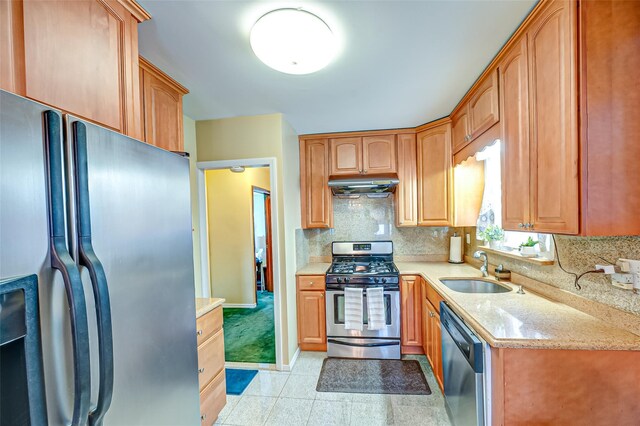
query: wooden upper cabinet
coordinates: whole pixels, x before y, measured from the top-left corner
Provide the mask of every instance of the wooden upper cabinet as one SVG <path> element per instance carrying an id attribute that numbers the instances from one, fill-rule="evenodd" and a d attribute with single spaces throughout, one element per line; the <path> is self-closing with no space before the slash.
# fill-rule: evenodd
<path id="1" fill-rule="evenodd" d="M 346 137 L 344 138 L 329 139 L 331 158 L 330 165 L 331 169 L 329 173 L 333 176 L 346 175 L 353 175 L 362 174 L 362 137 Z"/>
<path id="2" fill-rule="evenodd" d="M 528 46 L 530 135 L 531 214 L 531 229 L 539 232 L 577 234 L 579 230 L 579 200 L 577 108 L 576 46 L 577 2 L 552 1 L 548 2 L 532 22 L 527 32 Z"/>
<path id="3" fill-rule="evenodd" d="M 458 152 L 463 148 L 481 135 L 499 121 L 498 76 L 497 70 L 493 70 L 484 77 L 481 81 L 474 85 L 470 92 L 464 97 L 469 99 L 463 102 L 451 115 L 452 124 L 452 148 L 454 154 Z"/>
<path id="4" fill-rule="evenodd" d="M 362 142 L 363 174 L 389 174 L 397 172 L 396 149 L 396 135 L 384 135 L 382 136 L 366 136 L 362 138 Z"/>
<path id="5" fill-rule="evenodd" d="M 504 229 L 513 230 L 523 230 L 524 224 L 530 222 L 530 216 L 529 129 L 527 47 L 527 38 L 523 36 L 520 40 L 516 41 L 505 55 L 499 65 L 500 85 L 500 107 L 502 111 L 501 129 L 502 141 L 502 224 Z"/>
<path id="6" fill-rule="evenodd" d="M 421 132 L 417 134 L 417 149 L 418 215 L 418 225 L 425 226 L 447 226 L 451 225 L 452 205 L 452 166 L 451 143 L 451 126 L 449 122 Z"/>
<path id="7" fill-rule="evenodd" d="M 341 176 L 393 174 L 397 172 L 396 147 L 396 135 L 372 135 L 361 137 L 342 137 L 329 139 L 330 149 L 330 176 Z"/>
<path id="8" fill-rule="evenodd" d="M 0 19 L 2 39 L 2 62 L 0 82 L 2 88 L 30 98 L 137 138 L 141 138 L 139 76 L 138 71 L 138 41 L 137 24 L 150 17 L 132 1 L 90 0 L 68 1 L 10 0 L 2 2 Z"/>
<path id="9" fill-rule="evenodd" d="M 469 101 L 468 110 L 469 132 L 469 140 L 471 141 L 475 139 L 499 121 L 498 82 L 498 71 L 494 70 L 483 79 L 475 89 Z"/>
<path id="10" fill-rule="evenodd" d="M 580 5 L 580 51 L 581 67 L 580 71 L 581 103 L 580 109 L 582 128 L 581 138 L 582 183 L 582 219 L 581 234 L 591 236 L 616 235 L 640 235 L 640 188 L 638 174 L 638 161 L 640 153 L 640 98 L 637 87 L 640 63 L 640 4 L 636 1 L 582 1 Z"/>
<path id="11" fill-rule="evenodd" d="M 416 135 L 412 134 L 399 134 L 397 143 L 398 169 L 398 173 L 399 183 L 396 189 L 395 196 L 395 218 L 397 227 L 413 226 L 417 226 L 417 158 Z"/>
<path id="12" fill-rule="evenodd" d="M 302 229 L 315 228 L 331 228 L 333 224 L 332 195 L 328 186 L 329 170 L 329 141 L 325 139 L 301 139 L 300 146 L 301 190 Z"/>
<path id="13" fill-rule="evenodd" d="M 142 89 L 141 93 L 143 108 L 142 116 L 144 132 L 144 140 L 148 143 L 170 151 L 184 151 L 182 99 L 183 95 L 187 94 L 188 90 L 173 80 L 152 64 L 140 56 L 140 76 Z"/>
<path id="14" fill-rule="evenodd" d="M 451 116 L 452 136 L 453 152 L 456 153 L 470 142 L 469 137 L 469 117 L 467 105 L 465 105 Z"/>

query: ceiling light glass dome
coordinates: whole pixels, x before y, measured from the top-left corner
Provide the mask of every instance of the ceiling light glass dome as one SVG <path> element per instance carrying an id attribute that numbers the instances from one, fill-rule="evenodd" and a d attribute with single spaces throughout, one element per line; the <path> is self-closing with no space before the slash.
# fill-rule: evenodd
<path id="1" fill-rule="evenodd" d="M 307 74 L 315 72 L 327 66 L 335 55 L 337 44 L 333 33 L 326 23 L 315 15 L 300 9 L 294 9 L 287 8 L 272 11 L 262 16 L 254 25 L 251 31 L 250 38 L 251 47 L 258 58 L 268 66 L 280 72 L 291 74 Z"/>

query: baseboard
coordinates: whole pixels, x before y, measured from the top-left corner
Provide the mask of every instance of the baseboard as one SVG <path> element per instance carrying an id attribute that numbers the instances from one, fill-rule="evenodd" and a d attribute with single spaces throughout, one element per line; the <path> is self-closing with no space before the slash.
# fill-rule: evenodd
<path id="1" fill-rule="evenodd" d="M 244 369 L 270 370 L 276 371 L 276 364 L 262 363 L 229 362 L 225 362 L 225 368 Z"/>
<path id="2" fill-rule="evenodd" d="M 282 372 L 283 371 L 289 372 L 292 371 L 299 356 L 301 351 L 299 346 L 291 359 L 291 360 L 289 364 L 284 364 L 282 368 Z"/>
<path id="3" fill-rule="evenodd" d="M 250 304 L 245 304 L 227 303 L 223 303 L 223 308 L 248 308 L 252 309 L 256 307 L 256 303 Z"/>

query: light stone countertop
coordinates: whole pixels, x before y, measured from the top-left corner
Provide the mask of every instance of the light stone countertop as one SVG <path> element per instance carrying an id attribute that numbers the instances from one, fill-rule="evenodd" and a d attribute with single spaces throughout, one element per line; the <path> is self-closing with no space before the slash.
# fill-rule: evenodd
<path id="1" fill-rule="evenodd" d="M 305 266 L 301 268 L 296 271 L 296 275 L 322 275 L 326 274 L 326 273 L 329 268 L 331 264 L 329 263 L 310 263 Z"/>
<path id="2" fill-rule="evenodd" d="M 217 307 L 222 305 L 226 299 L 222 298 L 196 298 L 196 319 L 211 311 Z"/>
<path id="3" fill-rule="evenodd" d="M 500 282 L 513 288 L 512 292 L 493 294 L 467 294 L 453 291 L 440 282 L 440 278 L 455 278 L 482 277 L 479 270 L 467 264 L 456 265 L 443 262 L 394 262 L 402 275 L 419 275 L 428 280 L 459 316 L 493 347 L 545 349 L 621 350 L 640 350 L 640 337 L 566 305 L 540 296 L 525 288 L 525 295 L 516 294 L 517 286 L 509 283 Z"/>
<path id="4" fill-rule="evenodd" d="M 500 283 L 512 288 L 512 292 L 493 294 L 469 294 L 452 291 L 440 282 L 440 278 L 457 278 L 482 277 L 480 271 L 468 264 L 450 264 L 446 262 L 394 262 L 398 268 L 401 275 L 419 275 L 431 283 L 437 291 L 460 317 L 493 347 L 545 349 L 620 350 L 640 350 L 640 336 L 613 326 L 603 321 L 569 306 L 543 297 L 525 288 L 525 295 L 516 294 L 517 286 L 504 281 Z M 311 263 L 297 271 L 297 275 L 322 275 L 326 273 L 330 263 Z"/>

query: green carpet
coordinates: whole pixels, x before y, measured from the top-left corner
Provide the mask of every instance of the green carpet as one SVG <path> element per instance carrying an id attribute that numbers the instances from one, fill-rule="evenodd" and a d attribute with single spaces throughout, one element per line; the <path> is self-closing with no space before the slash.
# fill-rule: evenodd
<path id="1" fill-rule="evenodd" d="M 256 308 L 223 308 L 224 324 L 225 356 L 225 361 L 236 362 L 269 363 L 275 363 L 275 339 L 273 297 L 273 293 L 265 292 L 258 292 Z"/>

